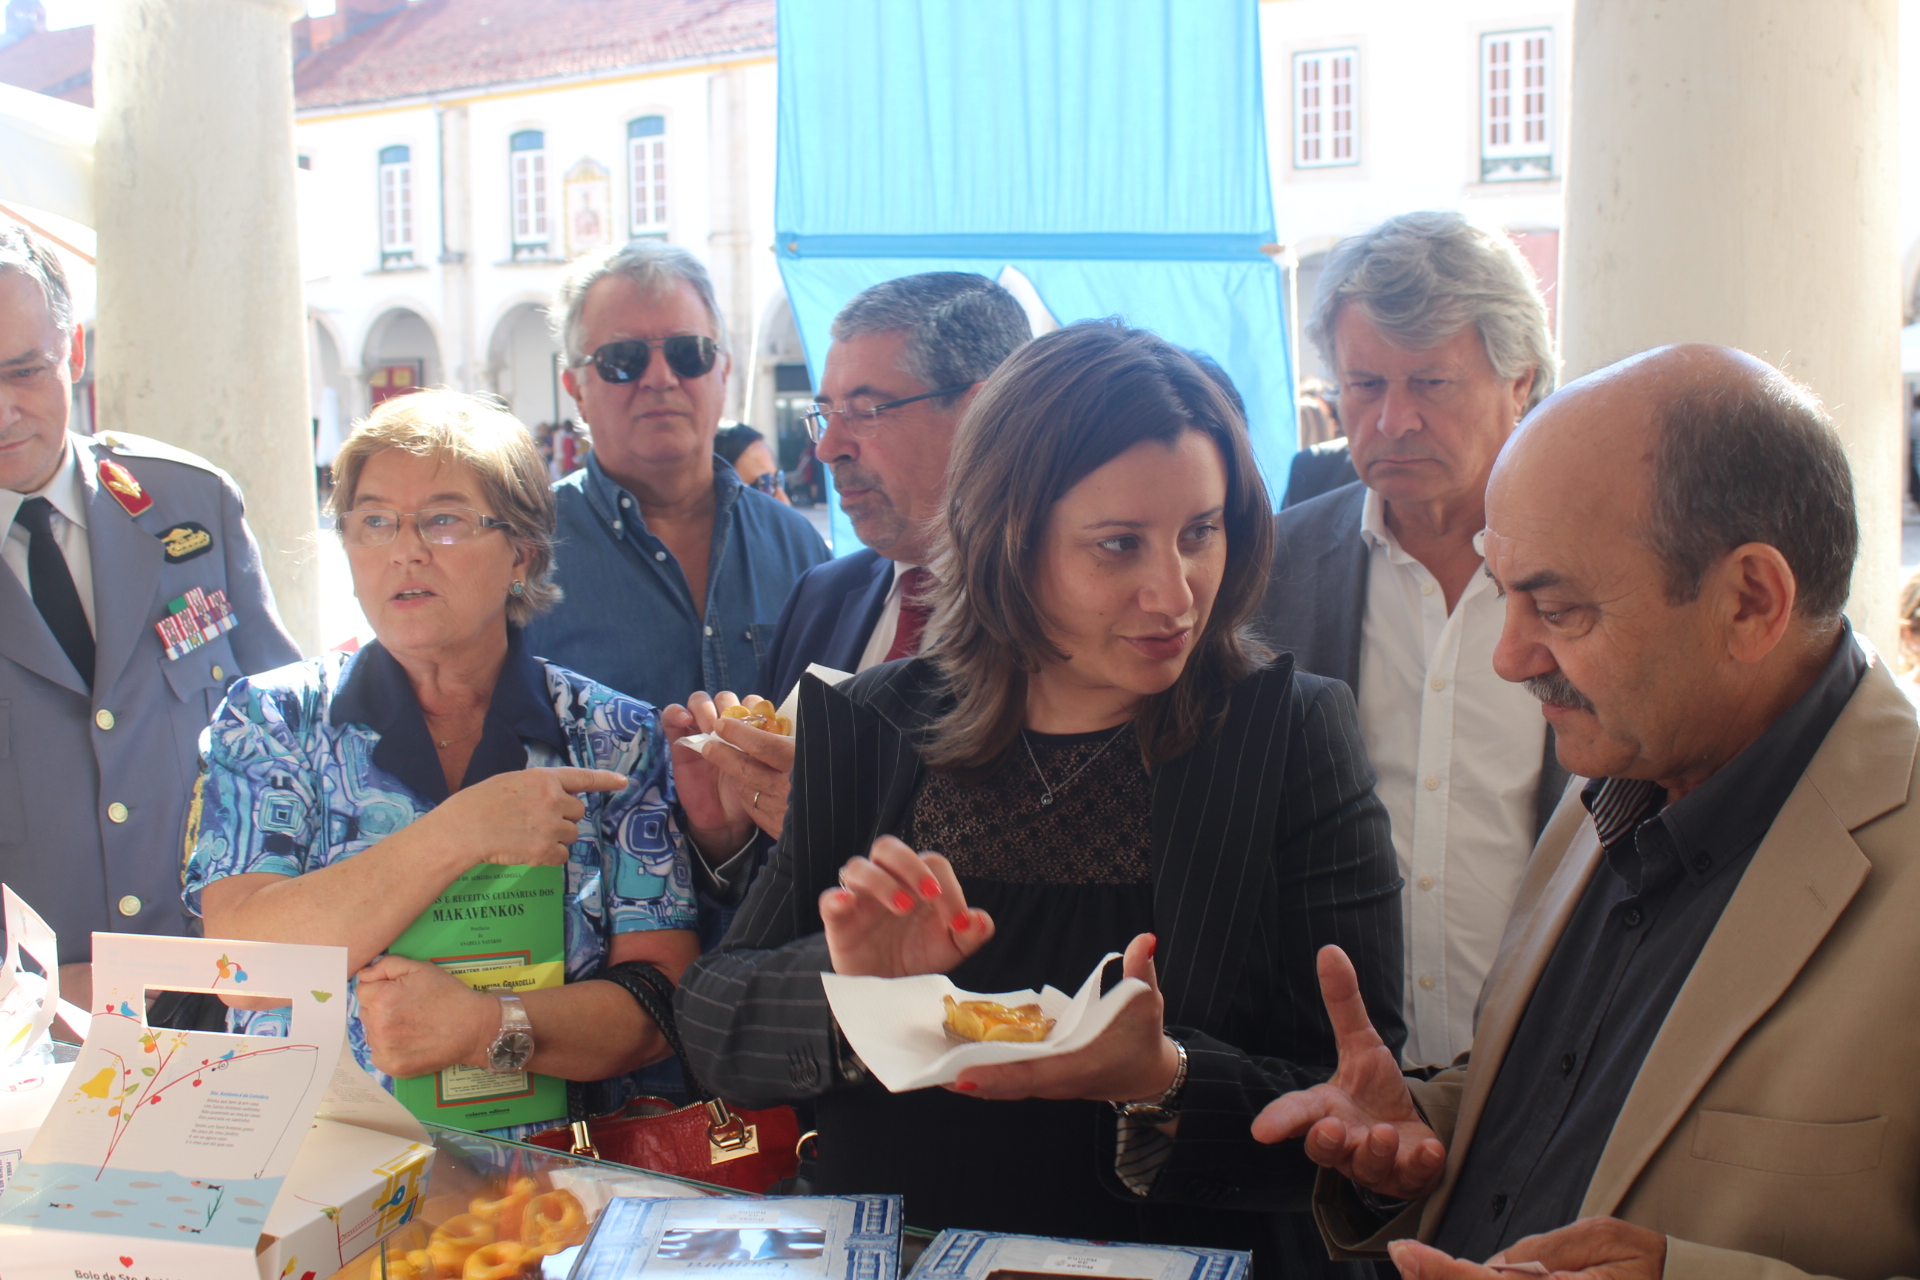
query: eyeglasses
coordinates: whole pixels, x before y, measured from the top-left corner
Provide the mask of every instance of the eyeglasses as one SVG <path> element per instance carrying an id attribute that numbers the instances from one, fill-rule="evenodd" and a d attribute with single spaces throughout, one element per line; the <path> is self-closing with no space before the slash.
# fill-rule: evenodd
<path id="1" fill-rule="evenodd" d="M 874 404 L 860 398 L 851 399 L 846 407 L 835 410 L 814 402 L 803 414 L 802 420 L 811 439 L 816 443 L 822 441 L 830 425 L 830 418 L 836 414 L 843 415 L 849 433 L 860 439 L 869 438 L 877 428 L 876 418 L 882 413 L 920 401 L 941 396 L 954 395 L 968 390 L 973 384 L 969 383 L 945 388 L 889 402 Z"/>
<path id="2" fill-rule="evenodd" d="M 718 349 L 715 339 L 702 335 L 676 335 L 658 340 L 632 339 L 608 343 L 595 350 L 584 363 L 592 363 L 602 380 L 611 384 L 629 384 L 641 378 L 650 364 L 653 347 L 657 345 L 665 357 L 668 367 L 680 379 L 692 379 L 706 375 L 715 365 Z"/>
<path id="3" fill-rule="evenodd" d="M 469 508 L 445 507 L 424 509 L 410 513 L 378 508 L 358 508 L 336 516 L 335 524 L 346 544 L 352 546 L 380 546 L 394 542 L 404 519 L 411 516 L 422 541 L 439 545 L 453 545 L 471 538 L 488 529 L 511 530 L 510 524 Z"/>

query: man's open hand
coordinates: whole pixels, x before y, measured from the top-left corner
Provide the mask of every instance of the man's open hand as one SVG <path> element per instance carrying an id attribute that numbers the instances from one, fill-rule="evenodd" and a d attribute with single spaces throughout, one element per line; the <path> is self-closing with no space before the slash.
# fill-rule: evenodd
<path id="1" fill-rule="evenodd" d="M 1323 996 L 1336 1036 L 1339 1069 L 1329 1083 L 1284 1095 L 1268 1105 L 1252 1124 L 1254 1138 L 1271 1144 L 1303 1136 L 1306 1155 L 1375 1194 L 1411 1201 L 1431 1191 L 1444 1169 L 1445 1149 L 1418 1113 L 1396 1059 L 1370 1023 L 1352 963 L 1339 947 L 1327 946 L 1318 953 L 1318 972 Z"/>
<path id="2" fill-rule="evenodd" d="M 1587 1218 L 1555 1231 L 1524 1238 L 1482 1265 L 1454 1258 L 1441 1251 L 1411 1240 L 1393 1241 L 1389 1246 L 1390 1256 L 1405 1280 L 1523 1280 L 1522 1264 L 1536 1263 L 1555 1280 L 1660 1280 L 1664 1271 L 1667 1239 L 1659 1233 L 1612 1218 Z"/>

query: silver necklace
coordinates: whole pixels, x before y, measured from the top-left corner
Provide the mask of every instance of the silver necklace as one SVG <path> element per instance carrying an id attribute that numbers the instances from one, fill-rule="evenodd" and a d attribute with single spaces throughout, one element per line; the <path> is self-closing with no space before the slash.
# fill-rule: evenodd
<path id="1" fill-rule="evenodd" d="M 1129 722 L 1119 726 L 1100 748 L 1070 775 L 1056 787 L 1048 782 L 1034 755 L 1026 731 L 1021 730 L 1021 739 L 1036 775 L 1045 792 L 1039 802 L 1043 806 L 1051 806 L 1057 793 L 1061 792 L 1090 767 L 1118 738 L 1129 726 Z"/>

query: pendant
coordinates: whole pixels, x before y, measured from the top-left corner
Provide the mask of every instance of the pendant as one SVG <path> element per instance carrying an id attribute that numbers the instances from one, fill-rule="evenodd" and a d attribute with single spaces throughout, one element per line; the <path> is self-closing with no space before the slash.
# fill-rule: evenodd
<path id="1" fill-rule="evenodd" d="M 1053 797 L 1051 793 L 1048 793 L 1041 798 L 1040 802 L 1043 806 L 1050 805 L 1053 801 Z"/>

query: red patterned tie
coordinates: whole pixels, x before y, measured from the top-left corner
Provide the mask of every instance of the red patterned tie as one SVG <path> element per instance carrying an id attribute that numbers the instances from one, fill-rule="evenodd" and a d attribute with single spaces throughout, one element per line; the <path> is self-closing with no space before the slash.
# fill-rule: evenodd
<path id="1" fill-rule="evenodd" d="M 921 637 L 931 610 L 921 597 L 933 581 L 929 569 L 917 566 L 907 569 L 900 577 L 900 608 L 894 638 L 885 658 L 886 662 L 918 654 Z"/>

